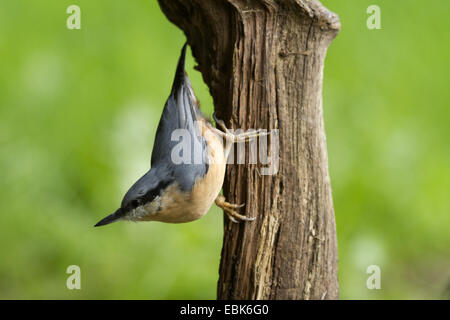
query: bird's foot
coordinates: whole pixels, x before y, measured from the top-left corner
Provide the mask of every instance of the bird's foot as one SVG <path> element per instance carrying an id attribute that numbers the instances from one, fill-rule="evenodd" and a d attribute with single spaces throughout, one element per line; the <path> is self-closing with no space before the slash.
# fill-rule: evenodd
<path id="1" fill-rule="evenodd" d="M 216 133 L 224 137 L 224 138 L 233 142 L 246 142 L 251 140 L 254 138 L 261 136 L 265 136 L 269 135 L 269 131 L 268 133 L 265 129 L 254 130 L 242 133 L 236 134 L 230 131 L 226 126 L 223 120 L 218 119 L 214 112 L 213 117 L 213 118 L 216 123 L 218 127 L 220 127 L 223 131 L 218 130 L 215 128 Z"/>
<path id="2" fill-rule="evenodd" d="M 243 204 L 239 205 L 230 203 L 226 201 L 224 196 L 220 195 L 216 198 L 215 202 L 218 207 L 222 208 L 232 222 L 237 223 L 240 221 L 252 221 L 256 219 L 255 217 L 247 217 L 238 213 L 235 209 L 237 209 L 242 207 L 246 204 Z"/>

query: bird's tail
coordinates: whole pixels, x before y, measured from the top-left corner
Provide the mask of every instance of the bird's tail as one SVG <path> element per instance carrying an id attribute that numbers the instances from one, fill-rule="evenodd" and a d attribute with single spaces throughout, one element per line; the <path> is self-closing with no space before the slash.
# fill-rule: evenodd
<path id="1" fill-rule="evenodd" d="M 180 88 L 184 83 L 185 85 L 185 78 L 187 78 L 185 72 L 186 51 L 187 47 L 187 43 L 185 43 L 182 49 L 180 57 L 178 62 L 175 76 L 172 88 L 172 94 L 173 94 L 180 90 Z"/>
<path id="2" fill-rule="evenodd" d="M 199 104 L 197 99 L 194 94 L 192 86 L 188 76 L 185 70 L 186 55 L 187 43 L 185 43 L 182 49 L 178 63 L 174 80 L 171 94 L 174 98 L 177 104 L 179 123 L 180 127 L 185 127 L 190 125 L 194 121 L 198 120 L 199 116 L 201 117 L 202 115 L 199 111 Z"/>

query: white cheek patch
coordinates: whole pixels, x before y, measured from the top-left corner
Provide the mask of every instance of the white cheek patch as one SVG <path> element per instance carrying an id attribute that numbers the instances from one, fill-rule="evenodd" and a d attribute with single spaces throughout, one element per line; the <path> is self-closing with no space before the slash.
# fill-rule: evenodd
<path id="1" fill-rule="evenodd" d="M 131 211 L 127 214 L 126 219 L 133 221 L 137 221 L 149 216 L 154 216 L 158 211 L 160 207 L 161 200 L 161 196 L 157 196 L 153 201 L 147 204 L 137 207 Z"/>

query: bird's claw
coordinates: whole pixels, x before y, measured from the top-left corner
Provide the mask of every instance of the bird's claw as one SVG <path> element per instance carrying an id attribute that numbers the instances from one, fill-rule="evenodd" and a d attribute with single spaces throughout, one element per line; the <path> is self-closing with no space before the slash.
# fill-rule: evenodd
<path id="1" fill-rule="evenodd" d="M 213 118 L 216 123 L 216 125 L 220 127 L 224 132 L 225 137 L 230 140 L 234 142 L 247 142 L 253 139 L 254 138 L 262 136 L 266 136 L 270 134 L 267 130 L 262 129 L 241 133 L 237 133 L 237 134 L 230 131 L 226 126 L 223 120 L 218 119 L 215 112 L 214 114 L 213 112 Z"/>
<path id="2" fill-rule="evenodd" d="M 240 204 L 240 205 L 227 202 L 223 196 L 219 195 L 216 199 L 215 204 L 224 210 L 230 220 L 235 223 L 239 223 L 239 221 L 253 221 L 257 218 L 253 217 L 248 217 L 240 214 L 236 211 L 234 209 L 240 208 L 244 206 L 246 204 Z"/>

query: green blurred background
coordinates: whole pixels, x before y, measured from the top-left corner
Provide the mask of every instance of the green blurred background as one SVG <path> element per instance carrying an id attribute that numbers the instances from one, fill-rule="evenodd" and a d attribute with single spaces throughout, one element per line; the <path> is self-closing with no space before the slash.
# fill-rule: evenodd
<path id="1" fill-rule="evenodd" d="M 215 207 L 200 221 L 179 225 L 152 223 L 119 223 L 103 228 L 92 228 L 95 223 L 116 208 L 128 187 L 148 169 L 154 134 L 161 111 L 170 89 L 176 62 L 185 39 L 183 33 L 167 20 L 154 0 L 112 1 L 0 0 L 0 299 L 111 299 L 214 299 L 222 239 L 222 213 Z M 339 278 L 342 299 L 377 299 L 450 298 L 450 149 L 449 37 L 450 1 L 403 1 L 330 0 L 322 2 L 341 16 L 342 30 L 328 51 L 324 79 L 324 111 L 339 244 Z M 199 73 L 192 69 L 195 63 L 190 56 L 187 69 L 206 114 L 212 114 L 212 101 Z M 81 267 L 82 290 L 67 290 L 65 269 L 72 263 Z M 81 6 L 82 30 L 68 30 L 66 9 L 71 3 Z M 366 9 L 371 3 L 381 6 L 382 30 L 368 30 Z M 373 263 L 381 268 L 381 290 L 368 290 L 366 268 Z"/>

